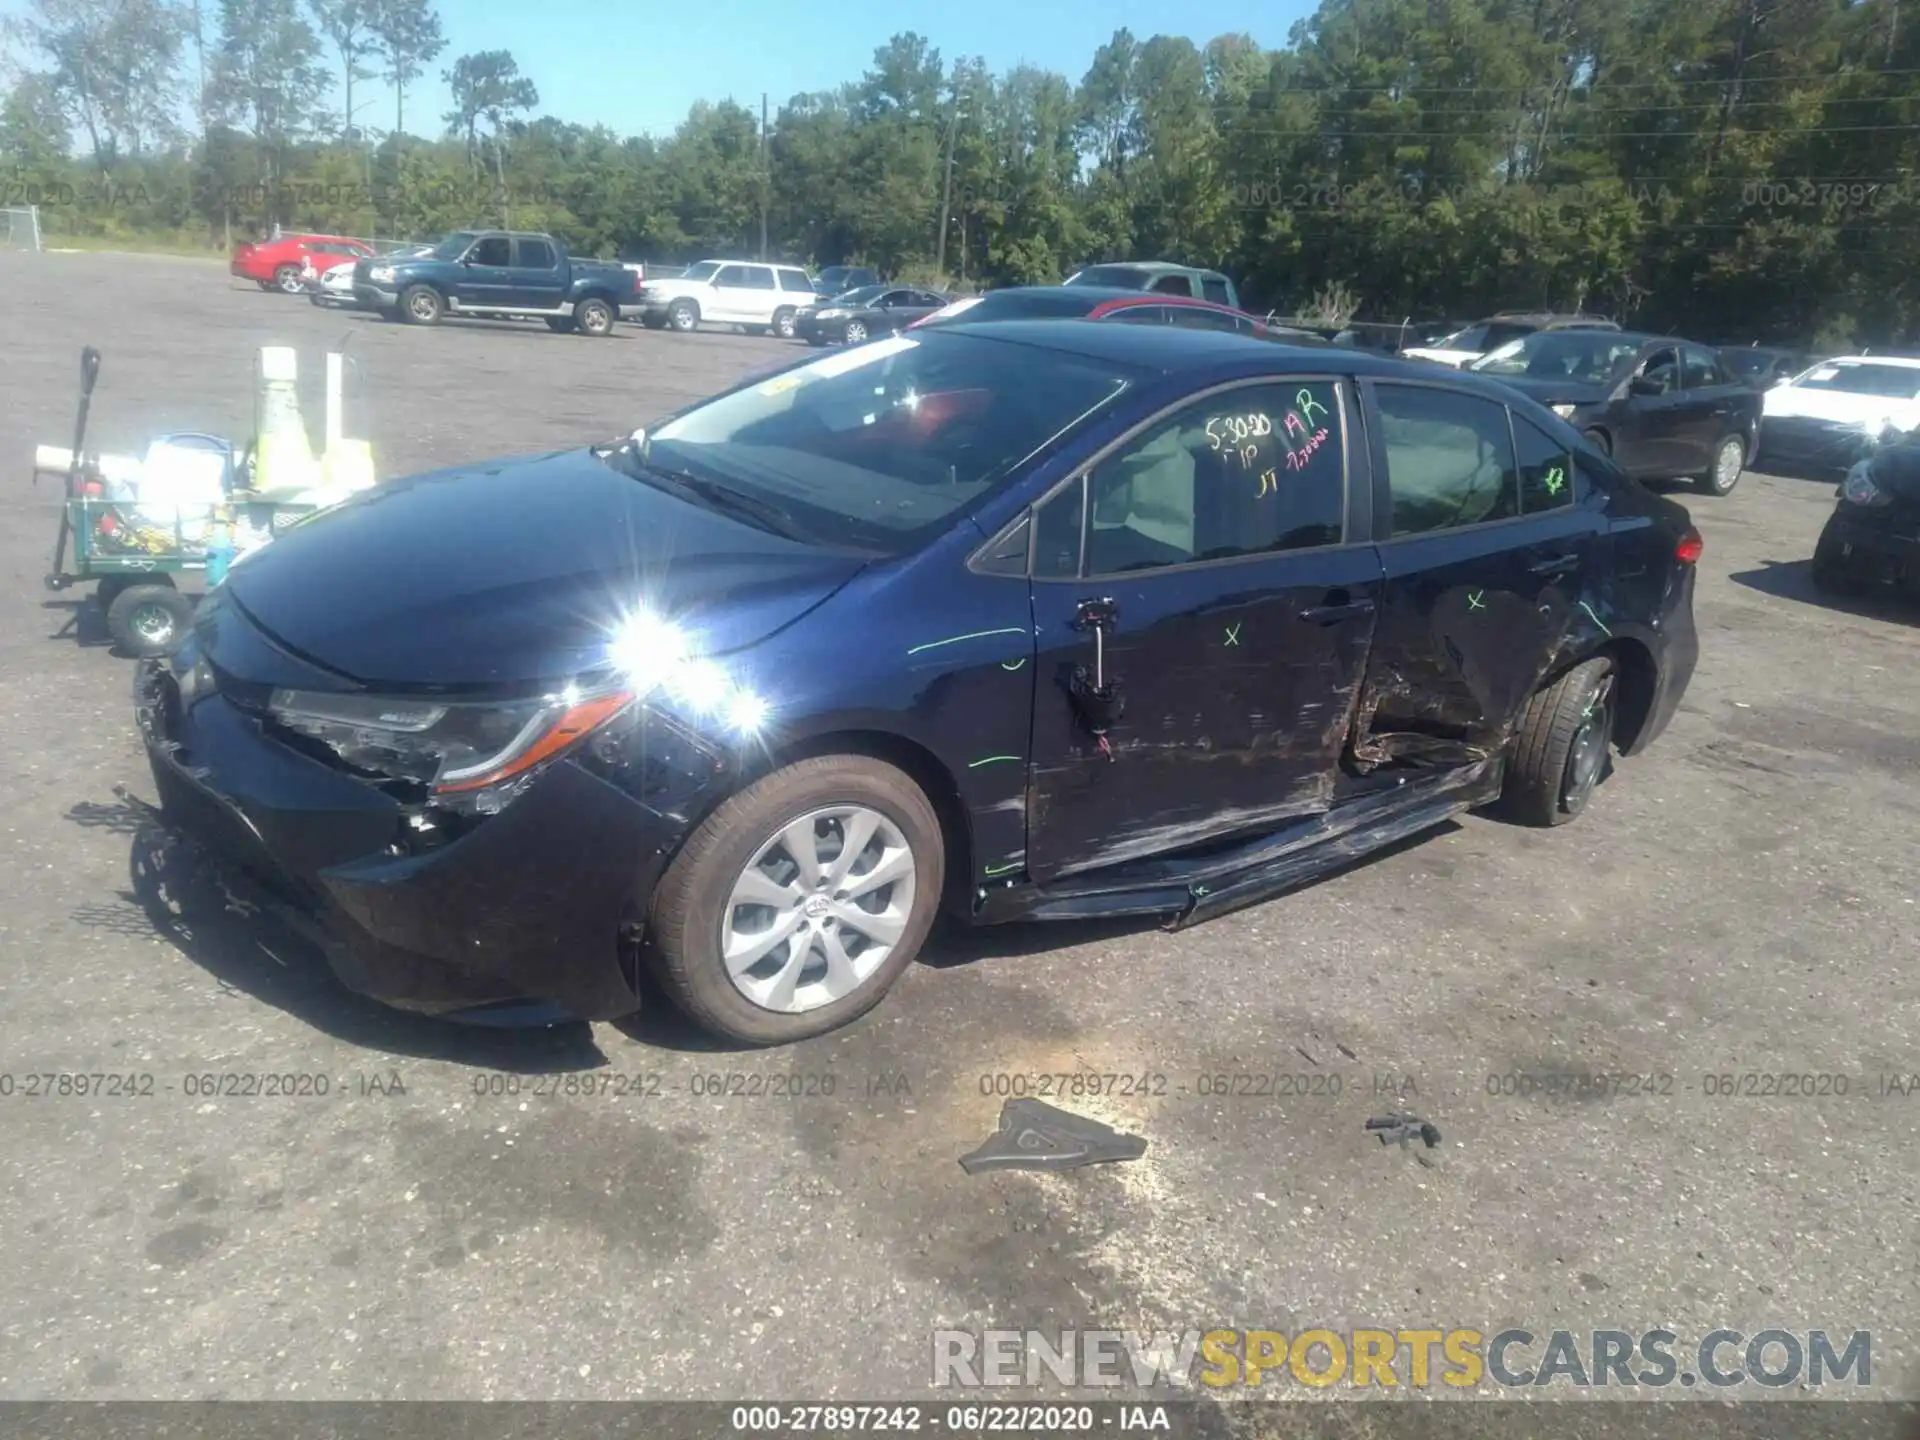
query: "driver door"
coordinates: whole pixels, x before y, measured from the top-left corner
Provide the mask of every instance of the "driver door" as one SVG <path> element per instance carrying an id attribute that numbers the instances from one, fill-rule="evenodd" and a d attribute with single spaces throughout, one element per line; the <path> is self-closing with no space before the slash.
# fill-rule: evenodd
<path id="1" fill-rule="evenodd" d="M 1037 883 L 1234 836 L 1259 834 L 1328 808 L 1370 642 L 1384 572 L 1371 535 L 1366 458 L 1353 436 L 1353 402 L 1345 381 L 1307 375 L 1239 383 L 1187 401 L 1138 429 L 1036 508 L 1031 574 L 1037 643 L 1027 866 Z M 1118 695 L 1117 719 L 1086 701 L 1088 686 Z M 1360 480 L 1349 485 L 1349 462 L 1358 459 Z"/>
<path id="2" fill-rule="evenodd" d="M 1654 478 L 1672 476 L 1685 464 L 1686 445 L 1685 436 L 1686 422 L 1679 349 L 1668 345 L 1649 353 L 1632 373 L 1624 405 L 1626 422 L 1614 438 L 1614 460 L 1633 475 Z"/>
<path id="3" fill-rule="evenodd" d="M 465 308 L 513 305 L 512 243 L 507 235 L 490 235 L 480 239 L 470 248 L 454 286 L 454 298 Z"/>

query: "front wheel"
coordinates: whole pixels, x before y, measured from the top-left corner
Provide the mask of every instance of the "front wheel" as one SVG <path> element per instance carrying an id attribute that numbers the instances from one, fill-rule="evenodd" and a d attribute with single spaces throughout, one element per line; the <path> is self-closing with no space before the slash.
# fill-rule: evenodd
<path id="1" fill-rule="evenodd" d="M 1616 709 L 1614 700 L 1615 672 L 1612 659 L 1602 656 L 1579 664 L 1529 699 L 1513 739 L 1499 808 L 1511 819 L 1541 828 L 1562 825 L 1578 817 L 1610 768 Z"/>
<path id="2" fill-rule="evenodd" d="M 1745 464 L 1745 443 L 1738 435 L 1731 435 L 1723 438 L 1715 450 L 1711 467 L 1707 473 L 1696 480 L 1696 488 L 1704 493 L 1719 497 L 1729 495 L 1741 478 Z"/>
<path id="3" fill-rule="evenodd" d="M 580 333 L 593 337 L 604 337 L 611 334 L 615 323 L 613 309 L 606 301 L 595 298 L 586 298 L 577 303 L 573 313 L 573 323 Z"/>
<path id="4" fill-rule="evenodd" d="M 864 322 L 857 320 L 850 320 L 845 324 L 842 334 L 843 342 L 850 345 L 856 345 L 864 343 L 868 338 L 868 330 Z"/>
<path id="5" fill-rule="evenodd" d="M 406 289 L 400 297 L 400 313 L 408 323 L 423 325 L 433 325 L 438 323 L 443 314 L 444 304 L 438 291 L 427 285 L 414 285 Z"/>
<path id="6" fill-rule="evenodd" d="M 758 781 L 723 804 L 691 837 L 656 889 L 648 954 L 665 990 L 694 1021 L 730 1041 L 754 1045 L 788 1044 L 841 1027 L 877 1004 L 917 955 L 934 921 L 944 880 L 944 846 L 938 818 L 923 791 L 903 771 L 867 756 L 839 755 L 803 760 Z"/>
<path id="7" fill-rule="evenodd" d="M 698 308 L 690 301 L 674 301 L 668 310 L 668 322 L 675 331 L 682 333 L 690 333 L 697 328 L 700 318 Z"/>
<path id="8" fill-rule="evenodd" d="M 1866 589 L 1865 581 L 1851 565 L 1850 546 L 1840 538 L 1830 520 L 1818 539 L 1811 563 L 1811 579 L 1815 588 L 1828 594 L 1845 596 L 1858 595 Z"/>
<path id="9" fill-rule="evenodd" d="M 792 308 L 782 307 L 776 311 L 772 319 L 772 327 L 775 334 L 783 339 L 793 339 L 796 333 L 797 321 L 796 313 Z"/>

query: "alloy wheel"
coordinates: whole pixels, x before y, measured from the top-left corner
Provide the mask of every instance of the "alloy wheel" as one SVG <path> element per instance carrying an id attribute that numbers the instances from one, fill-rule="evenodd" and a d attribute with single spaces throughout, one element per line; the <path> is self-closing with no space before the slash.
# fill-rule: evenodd
<path id="1" fill-rule="evenodd" d="M 1712 481 L 1715 492 L 1723 495 L 1733 489 L 1741 476 L 1744 459 L 1744 447 L 1737 438 L 1729 437 L 1716 452 Z"/>
<path id="2" fill-rule="evenodd" d="M 721 955 L 726 973 L 739 993 L 760 1008 L 787 1014 L 805 1013 L 842 999 L 868 982 L 891 954 L 913 915 L 917 861 L 900 827 L 879 810 L 850 803 L 814 810 L 791 821 L 763 843 L 734 882 L 720 925 Z"/>
<path id="3" fill-rule="evenodd" d="M 410 312 L 415 319 L 425 322 L 435 319 L 438 306 L 430 294 L 419 293 L 412 298 L 409 305 Z"/>
<path id="4" fill-rule="evenodd" d="M 847 344 L 861 344 L 868 338 L 868 333 L 864 323 L 857 321 L 851 321 L 844 328 L 844 338 Z"/>
<path id="5" fill-rule="evenodd" d="M 1604 774 L 1612 739 L 1614 717 L 1613 700 L 1613 676 L 1603 678 L 1588 701 L 1570 748 L 1561 793 L 1561 806 L 1566 813 L 1575 814 L 1582 810 Z"/>

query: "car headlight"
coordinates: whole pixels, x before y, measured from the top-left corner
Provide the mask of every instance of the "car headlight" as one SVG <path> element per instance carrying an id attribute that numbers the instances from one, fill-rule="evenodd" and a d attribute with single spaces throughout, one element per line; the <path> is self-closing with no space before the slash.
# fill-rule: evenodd
<path id="1" fill-rule="evenodd" d="M 370 775 L 425 785 L 437 801 L 487 814 L 502 807 L 537 770 L 588 735 L 632 709 L 637 696 L 623 684 L 588 690 L 571 684 L 554 693 L 509 701 L 461 702 L 277 689 L 268 700 L 268 712 L 279 725 L 324 744 L 345 764 Z"/>
<path id="2" fill-rule="evenodd" d="M 377 283 L 388 283 L 393 281 L 395 277 L 395 269 L 390 266 L 375 266 L 370 269 L 368 273 L 370 280 Z"/>
<path id="3" fill-rule="evenodd" d="M 624 619 L 612 632 L 607 651 L 608 663 L 636 697 L 668 705 L 699 725 L 719 724 L 738 738 L 754 738 L 765 728 L 771 713 L 768 703 L 714 660 L 699 655 L 694 638 L 668 620 L 640 610 Z"/>
<path id="4" fill-rule="evenodd" d="M 1565 419 L 1570 418 L 1575 412 L 1578 407 L 1571 403 L 1556 403 L 1549 407 L 1556 416 Z"/>
<path id="5" fill-rule="evenodd" d="M 1849 504 L 1869 508 L 1883 507 L 1892 503 L 1892 496 L 1874 483 L 1871 473 L 1871 461 L 1862 460 L 1851 467 L 1847 473 L 1841 488 L 1842 498 Z"/>
<path id="6" fill-rule="evenodd" d="M 842 308 L 816 308 L 814 312 L 817 318 L 823 320 L 835 320 L 847 318 L 850 312 Z"/>

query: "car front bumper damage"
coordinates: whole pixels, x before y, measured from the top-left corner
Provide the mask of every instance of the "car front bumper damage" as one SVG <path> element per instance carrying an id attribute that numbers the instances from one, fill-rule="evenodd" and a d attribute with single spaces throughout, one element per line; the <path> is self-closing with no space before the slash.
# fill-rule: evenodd
<path id="1" fill-rule="evenodd" d="M 202 695 L 185 708 L 163 661 L 142 663 L 136 684 L 136 710 L 159 800 L 152 811 L 159 824 L 317 945 L 336 976 L 349 988 L 400 1009 L 482 1021 L 509 1009 L 538 1021 L 610 1019 L 640 1008 L 632 944 L 656 879 L 688 827 L 682 813 L 657 810 L 620 785 L 619 767 L 600 774 L 578 759 L 557 760 L 503 810 L 435 848 L 416 849 L 411 809 L 362 779 L 297 751 L 267 734 L 260 719 L 216 693 Z"/>

